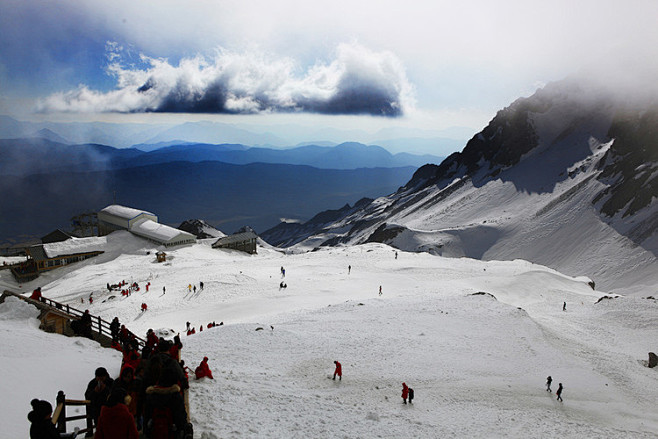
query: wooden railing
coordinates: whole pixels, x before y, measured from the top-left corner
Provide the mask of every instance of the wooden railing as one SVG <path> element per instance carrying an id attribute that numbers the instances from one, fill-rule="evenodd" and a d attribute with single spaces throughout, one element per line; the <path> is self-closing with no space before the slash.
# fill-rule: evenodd
<path id="1" fill-rule="evenodd" d="M 84 312 L 68 305 L 62 304 L 51 299 L 41 296 L 40 301 L 50 306 L 66 313 L 74 317 L 80 318 L 84 313 Z M 102 335 L 105 335 L 111 337 L 110 323 L 98 316 L 92 316 L 92 330 Z M 145 340 L 133 334 L 129 331 L 138 343 L 141 351 L 145 344 Z"/>
<path id="2" fill-rule="evenodd" d="M 37 301 L 26 296 L 7 290 L 5 290 L 5 294 L 10 294 L 23 300 L 29 302 L 40 302 L 51 307 L 67 314 L 73 318 L 79 319 L 84 313 L 84 312 L 69 305 L 60 303 L 54 300 L 43 297 L 43 296 Z M 111 337 L 110 323 L 98 316 L 92 316 L 92 331 L 94 331 L 101 335 Z M 145 340 L 129 331 L 132 337 L 137 341 L 140 351 L 145 345 Z"/>
<path id="3" fill-rule="evenodd" d="M 86 419 L 86 428 L 78 430 L 78 433 L 85 433 L 85 437 L 93 437 L 94 433 L 94 429 L 93 420 L 89 412 L 89 407 L 90 401 L 86 400 L 74 400 L 66 399 L 64 392 L 60 390 L 57 395 L 56 399 L 57 405 L 52 417 L 52 421 L 56 426 L 58 432 L 62 433 L 66 433 L 66 426 L 67 422 Z M 85 406 L 85 415 L 66 416 L 66 406 Z"/>

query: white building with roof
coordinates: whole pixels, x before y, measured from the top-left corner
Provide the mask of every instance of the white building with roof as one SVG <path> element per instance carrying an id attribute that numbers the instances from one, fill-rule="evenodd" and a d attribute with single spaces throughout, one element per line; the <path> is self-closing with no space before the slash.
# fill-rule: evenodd
<path id="1" fill-rule="evenodd" d="M 156 222 L 149 219 L 144 219 L 135 223 L 134 223 L 130 229 L 131 233 L 167 247 L 179 245 L 192 244 L 196 242 L 196 237 L 190 233 L 162 224 Z"/>
<path id="2" fill-rule="evenodd" d="M 138 222 L 145 220 L 151 220 L 157 223 L 159 218 L 154 214 L 146 211 L 118 205 L 110 205 L 98 212 L 98 223 L 99 235 L 103 236 L 117 230 L 129 230 Z"/>
<path id="3" fill-rule="evenodd" d="M 169 247 L 179 245 L 192 244 L 196 242 L 196 236 L 187 232 L 162 224 L 158 223 L 158 217 L 153 213 L 146 211 L 118 205 L 111 205 L 98 212 L 99 235 L 106 235 L 117 230 L 127 230 L 135 235 L 149 240 L 155 243 Z"/>

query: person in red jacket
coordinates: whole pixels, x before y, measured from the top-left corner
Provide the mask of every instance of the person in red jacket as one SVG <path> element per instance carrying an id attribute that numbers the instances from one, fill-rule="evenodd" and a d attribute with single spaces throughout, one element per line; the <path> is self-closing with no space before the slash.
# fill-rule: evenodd
<path id="1" fill-rule="evenodd" d="M 30 297 L 30 299 L 36 300 L 40 301 L 42 297 L 41 287 L 39 287 L 35 289 Z"/>
<path id="2" fill-rule="evenodd" d="M 407 404 L 407 399 L 409 395 L 409 389 L 407 385 L 403 381 L 402 386 L 402 395 L 401 395 L 404 401 L 404 404 Z"/>
<path id="3" fill-rule="evenodd" d="M 333 376 L 333 380 L 335 380 L 337 375 L 339 378 L 339 380 L 342 380 L 342 367 L 340 362 L 336 361 L 334 361 L 335 367 L 334 375 Z"/>
<path id="4" fill-rule="evenodd" d="M 195 370 L 195 377 L 196 379 L 200 379 L 204 377 L 208 377 L 211 379 L 213 379 L 212 373 L 208 365 L 208 357 L 204 357 L 203 361 L 200 364 Z"/>
<path id="5" fill-rule="evenodd" d="M 94 439 L 113 439 L 117 438 L 134 439 L 138 439 L 139 435 L 137 430 L 135 421 L 126 404 L 130 399 L 125 389 L 115 386 L 109 396 L 106 405 L 102 407 Z"/>

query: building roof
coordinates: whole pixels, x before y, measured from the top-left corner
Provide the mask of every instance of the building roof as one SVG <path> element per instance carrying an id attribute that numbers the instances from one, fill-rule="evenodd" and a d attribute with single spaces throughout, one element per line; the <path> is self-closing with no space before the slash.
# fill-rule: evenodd
<path id="1" fill-rule="evenodd" d="M 72 235 L 59 229 L 57 229 L 52 232 L 42 237 L 41 240 L 43 243 L 47 243 L 56 242 L 67 240 L 73 237 Z"/>
<path id="2" fill-rule="evenodd" d="M 253 232 L 244 232 L 231 235 L 220 238 L 213 244 L 213 247 L 223 245 L 234 244 L 232 243 L 242 242 L 257 238 L 257 235 Z"/>
<path id="3" fill-rule="evenodd" d="M 100 212 L 106 213 L 123 219 L 130 220 L 144 214 L 156 217 L 158 217 L 153 213 L 146 211 L 123 206 L 119 205 L 110 205 L 101 210 Z"/>
<path id="4" fill-rule="evenodd" d="M 59 256 L 70 255 L 84 253 L 88 253 L 96 251 L 104 251 L 107 243 L 106 237 L 88 237 L 86 238 L 72 238 L 65 241 L 43 244 L 44 251 L 47 257 L 52 258 Z"/>
<path id="5" fill-rule="evenodd" d="M 147 219 L 135 223 L 131 228 L 130 231 L 135 234 L 162 243 L 166 243 L 174 241 L 178 238 L 185 240 L 189 239 L 196 240 L 195 236 L 187 232 Z"/>
<path id="6" fill-rule="evenodd" d="M 36 261 L 41 261 L 62 256 L 73 255 L 97 252 L 103 252 L 105 249 L 106 241 L 106 237 L 91 237 L 89 238 L 72 238 L 66 241 L 36 245 L 29 247 L 30 256 Z"/>

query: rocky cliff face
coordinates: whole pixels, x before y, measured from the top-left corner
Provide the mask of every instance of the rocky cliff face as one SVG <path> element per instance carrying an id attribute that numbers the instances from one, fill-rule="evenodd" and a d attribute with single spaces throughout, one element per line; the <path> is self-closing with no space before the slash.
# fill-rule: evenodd
<path id="1" fill-rule="evenodd" d="M 204 221 L 199 219 L 191 219 L 185 221 L 178 226 L 178 229 L 185 231 L 194 235 L 199 239 L 213 238 L 217 238 L 225 236 L 225 234 L 211 226 Z"/>

